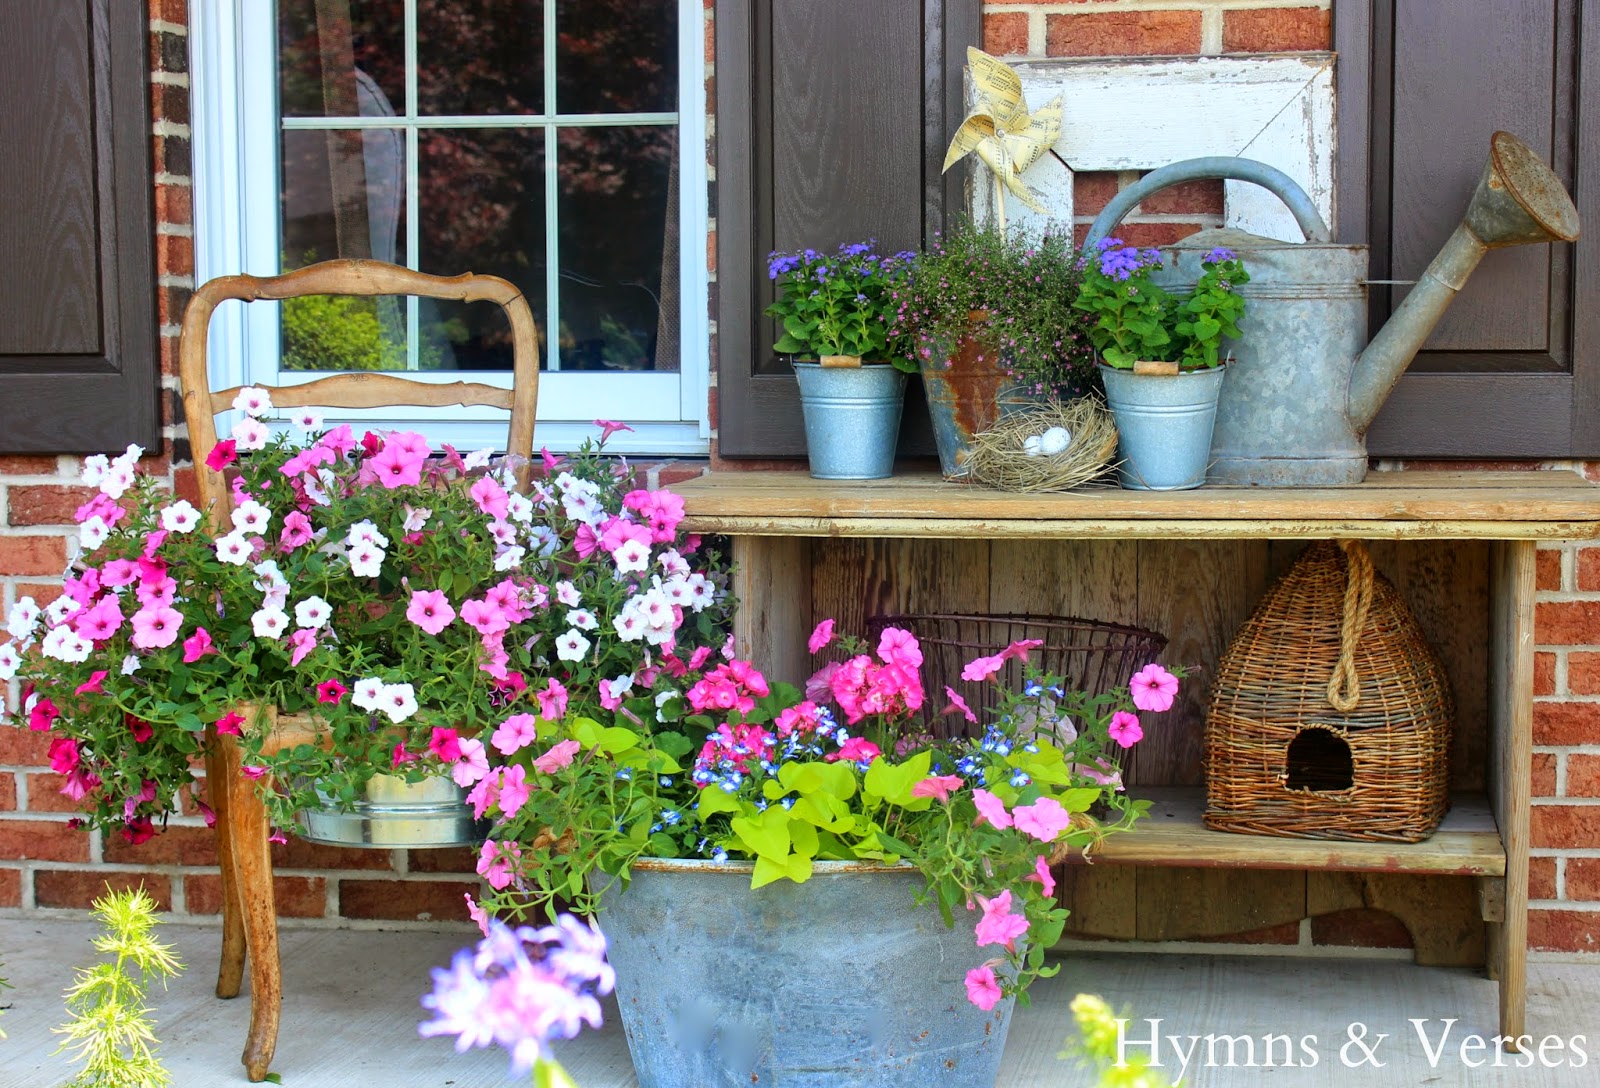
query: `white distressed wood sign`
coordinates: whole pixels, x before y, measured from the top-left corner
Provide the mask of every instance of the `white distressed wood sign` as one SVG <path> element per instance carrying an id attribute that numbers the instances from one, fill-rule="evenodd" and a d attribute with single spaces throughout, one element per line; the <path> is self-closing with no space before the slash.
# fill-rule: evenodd
<path id="1" fill-rule="evenodd" d="M 1063 130 L 1055 148 L 1023 175 L 1042 194 L 1049 213 L 1043 217 L 1018 205 L 1007 205 L 1011 218 L 1025 229 L 1037 230 L 1047 221 L 1073 221 L 1072 177 L 1075 171 L 1147 170 L 1192 157 L 1214 155 L 1254 158 L 1281 169 L 1304 188 L 1329 224 L 1336 222 L 1334 184 L 1335 134 L 1334 53 L 1320 52 L 1257 56 L 1008 61 L 1019 73 L 1031 109 L 1060 93 L 1064 98 Z M 1276 197 L 1252 183 L 1228 182 L 1225 188 L 1226 225 L 1285 240 L 1302 239 L 1294 220 Z M 993 187 L 986 175 L 972 187 L 974 216 L 987 222 L 993 215 Z"/>

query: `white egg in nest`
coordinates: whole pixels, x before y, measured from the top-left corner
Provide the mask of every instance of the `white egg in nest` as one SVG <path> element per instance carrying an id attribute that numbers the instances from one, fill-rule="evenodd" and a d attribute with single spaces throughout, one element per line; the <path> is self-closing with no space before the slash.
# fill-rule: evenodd
<path id="1" fill-rule="evenodd" d="M 1041 455 L 1048 456 L 1054 456 L 1067 450 L 1071 443 L 1071 434 L 1065 427 L 1055 426 L 1048 429 L 1040 437 L 1039 447 Z"/>
<path id="2" fill-rule="evenodd" d="M 1025 454 L 1030 457 L 1036 457 L 1041 455 L 1043 451 L 1043 435 L 1029 435 L 1023 439 L 1023 449 Z"/>

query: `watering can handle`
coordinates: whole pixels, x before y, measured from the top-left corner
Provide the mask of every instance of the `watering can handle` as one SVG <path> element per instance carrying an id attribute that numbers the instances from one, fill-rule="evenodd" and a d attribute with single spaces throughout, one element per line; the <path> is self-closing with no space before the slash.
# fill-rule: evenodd
<path id="1" fill-rule="evenodd" d="M 1325 243 L 1331 240 L 1330 231 L 1311 199 L 1293 179 L 1274 167 L 1255 160 L 1224 156 L 1208 156 L 1179 161 L 1152 171 L 1133 185 L 1120 191 L 1097 216 L 1090 228 L 1085 245 L 1086 251 L 1111 233 L 1125 215 L 1144 198 L 1160 190 L 1187 181 L 1218 178 L 1249 182 L 1264 187 L 1281 199 L 1294 216 L 1307 241 Z"/>

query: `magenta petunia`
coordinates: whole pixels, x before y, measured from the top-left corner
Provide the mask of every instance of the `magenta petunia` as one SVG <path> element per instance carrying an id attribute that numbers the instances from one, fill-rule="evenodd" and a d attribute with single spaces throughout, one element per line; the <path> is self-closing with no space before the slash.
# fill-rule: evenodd
<path id="1" fill-rule="evenodd" d="M 227 734 L 236 735 L 240 733 L 240 727 L 245 721 L 244 717 L 236 712 L 229 712 L 216 722 L 216 729 L 219 734 Z"/>
<path id="2" fill-rule="evenodd" d="M 348 688 L 336 679 L 330 679 L 316 685 L 318 704 L 324 704 L 337 705 L 348 692 Z"/>
<path id="3" fill-rule="evenodd" d="M 1012 895 L 1008 888 L 992 898 L 976 897 L 984 913 L 974 928 L 977 946 L 998 944 L 1013 950 L 1016 939 L 1026 933 L 1029 924 L 1025 916 L 1011 913 Z"/>
<path id="4" fill-rule="evenodd" d="M 1137 715 L 1124 711 L 1115 711 L 1112 716 L 1108 729 L 1109 737 L 1123 748 L 1130 748 L 1143 737 L 1142 727 Z"/>
<path id="5" fill-rule="evenodd" d="M 1150 663 L 1134 675 L 1130 682 L 1130 690 L 1135 706 L 1142 711 L 1163 712 L 1171 707 L 1178 691 L 1178 679 L 1158 664 Z"/>
<path id="6" fill-rule="evenodd" d="M 1004 995 L 992 967 L 985 965 L 968 971 L 965 977 L 965 986 L 969 1002 L 986 1012 L 992 1010 Z"/>
<path id="7" fill-rule="evenodd" d="M 188 663 L 195 663 L 205 656 L 216 651 L 211 637 L 205 627 L 197 627 L 195 633 L 183 641 L 183 662 Z"/>
<path id="8" fill-rule="evenodd" d="M 947 708 L 941 712 L 941 716 L 953 712 L 960 712 L 969 723 L 976 723 L 978 719 L 963 697 L 952 688 L 947 685 L 944 690 L 949 701 Z"/>
<path id="9" fill-rule="evenodd" d="M 832 642 L 834 638 L 834 632 L 835 620 L 830 617 L 817 624 L 808 640 L 808 649 L 810 653 L 816 654 Z"/>

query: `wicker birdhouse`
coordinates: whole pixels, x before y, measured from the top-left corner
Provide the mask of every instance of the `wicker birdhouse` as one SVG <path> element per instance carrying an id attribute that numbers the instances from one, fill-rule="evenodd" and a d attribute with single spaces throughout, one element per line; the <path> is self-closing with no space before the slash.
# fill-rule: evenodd
<path id="1" fill-rule="evenodd" d="M 1232 642 L 1219 665 L 1205 731 L 1205 771 L 1208 795 L 1205 823 L 1214 830 L 1324 839 L 1419 841 L 1433 833 L 1449 807 L 1449 757 L 1453 710 L 1447 676 L 1402 598 L 1389 581 L 1374 571 L 1364 543 L 1349 540 L 1314 543 L 1266 596 Z"/>

